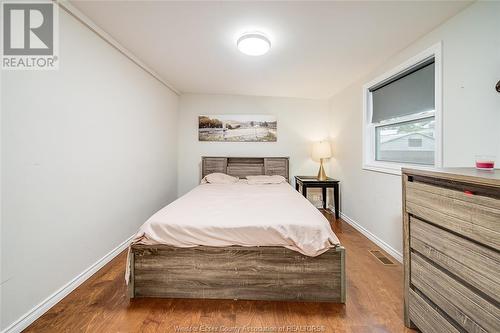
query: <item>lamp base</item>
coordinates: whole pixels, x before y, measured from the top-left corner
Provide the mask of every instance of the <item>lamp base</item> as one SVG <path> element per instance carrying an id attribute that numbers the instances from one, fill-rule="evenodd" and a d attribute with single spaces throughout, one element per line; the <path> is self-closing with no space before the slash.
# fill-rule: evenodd
<path id="1" fill-rule="evenodd" d="M 324 169 L 323 164 L 323 159 L 320 159 L 320 166 L 319 171 L 317 177 L 318 180 L 322 181 L 326 181 L 328 177 L 327 176 Z"/>

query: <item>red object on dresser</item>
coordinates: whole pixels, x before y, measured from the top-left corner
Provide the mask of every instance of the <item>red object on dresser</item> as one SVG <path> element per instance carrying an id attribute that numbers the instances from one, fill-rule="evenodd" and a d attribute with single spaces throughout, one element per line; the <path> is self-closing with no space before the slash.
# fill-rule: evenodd
<path id="1" fill-rule="evenodd" d="M 483 169 L 493 169 L 494 167 L 494 162 L 492 161 L 477 161 L 476 164 L 476 168 Z"/>

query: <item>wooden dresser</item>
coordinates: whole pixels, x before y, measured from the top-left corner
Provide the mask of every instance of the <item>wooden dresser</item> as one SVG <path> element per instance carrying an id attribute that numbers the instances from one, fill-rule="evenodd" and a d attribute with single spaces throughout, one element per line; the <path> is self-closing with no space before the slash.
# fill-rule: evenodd
<path id="1" fill-rule="evenodd" d="M 489 172 L 481 172 L 471 168 L 457 168 L 455 169 L 437 169 L 430 171 L 403 169 L 403 225 L 405 284 L 405 324 L 410 327 L 416 327 L 423 332 L 441 333 L 454 332 L 500 332 L 500 170 Z"/>

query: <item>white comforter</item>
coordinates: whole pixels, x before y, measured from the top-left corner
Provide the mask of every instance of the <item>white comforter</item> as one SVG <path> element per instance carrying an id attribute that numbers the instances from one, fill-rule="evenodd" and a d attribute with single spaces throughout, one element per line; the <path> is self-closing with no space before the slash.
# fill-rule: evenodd
<path id="1" fill-rule="evenodd" d="M 140 229 L 134 238 L 133 243 L 152 245 L 157 244 L 164 244 L 180 247 L 191 247 L 201 245 L 218 247 L 235 245 L 246 246 L 282 246 L 309 256 L 316 256 L 339 244 L 339 240 L 331 229 L 327 220 L 314 206 L 287 183 L 259 185 L 248 185 L 244 179 L 235 184 L 202 184 L 154 214 Z"/>

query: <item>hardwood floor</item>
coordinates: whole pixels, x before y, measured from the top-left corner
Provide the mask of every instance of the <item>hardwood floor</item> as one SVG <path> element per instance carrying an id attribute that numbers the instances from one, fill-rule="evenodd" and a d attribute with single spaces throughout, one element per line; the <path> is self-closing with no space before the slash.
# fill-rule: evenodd
<path id="1" fill-rule="evenodd" d="M 395 266 L 384 266 L 368 250 L 381 249 L 342 220 L 335 220 L 332 213 L 324 212 L 346 250 L 347 290 L 347 304 L 288 302 L 166 299 L 134 299 L 129 303 L 124 278 L 126 252 L 122 253 L 26 329 L 25 332 L 231 332 L 235 333 L 252 332 L 306 332 L 332 332 L 336 333 L 415 332 L 403 326 L 403 267 L 393 259 Z"/>

